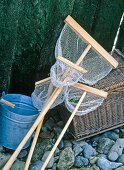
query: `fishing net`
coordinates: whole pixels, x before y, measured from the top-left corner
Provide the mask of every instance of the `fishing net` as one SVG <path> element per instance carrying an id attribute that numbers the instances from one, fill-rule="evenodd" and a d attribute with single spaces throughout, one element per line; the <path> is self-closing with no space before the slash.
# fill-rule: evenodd
<path id="1" fill-rule="evenodd" d="M 58 60 L 56 62 L 51 68 L 50 73 L 51 80 L 52 84 L 56 87 L 62 87 L 64 88 L 63 93 L 60 94 L 53 105 L 52 108 L 61 103 L 65 100 L 65 102 L 67 109 L 71 112 L 73 111 L 78 101 L 82 95 L 82 90 L 78 90 L 74 88 L 70 87 L 72 85 L 78 82 L 84 83 L 90 85 L 94 85 L 98 81 L 106 76 L 112 69 L 112 65 L 109 64 L 107 60 L 105 60 L 102 56 L 95 52 L 94 48 L 90 48 L 90 49 L 84 58 L 79 64 L 79 66 L 87 70 L 87 72 L 86 73 L 82 73 L 72 68 L 63 62 Z M 74 63 L 76 63 L 87 47 L 89 45 L 84 41 L 66 24 L 63 28 L 56 44 L 55 51 L 55 57 L 61 56 L 69 60 Z M 104 99 L 100 96 L 96 96 L 90 93 L 87 93 L 87 94 L 79 109 L 78 110 L 77 115 L 82 115 L 90 112 L 94 110 L 99 106 L 101 105 Z M 32 98 L 33 100 L 34 106 L 41 110 L 47 101 L 48 88 L 49 88 L 50 81 L 46 83 L 38 86 L 37 86 L 32 94 Z"/>
<path id="2" fill-rule="evenodd" d="M 41 111 L 47 102 L 48 98 L 48 90 L 50 85 L 50 81 L 47 81 L 47 82 L 40 84 L 35 87 L 34 91 L 31 96 L 32 97 L 33 105 L 40 111 Z M 64 92 L 62 92 L 57 98 L 53 105 L 50 107 L 52 108 L 60 104 L 64 101 Z"/>
<path id="3" fill-rule="evenodd" d="M 54 86 L 59 87 L 69 86 L 74 84 L 79 81 L 82 74 L 83 73 L 81 73 L 70 67 L 66 64 L 60 61 L 56 61 L 56 62 L 51 68 L 50 73 L 51 81 Z"/>
<path id="4" fill-rule="evenodd" d="M 83 74 L 79 73 L 79 72 L 72 69 L 71 77 L 75 82 L 79 81 L 86 84 L 91 85 L 95 84 L 95 83 L 106 76 L 112 69 L 112 65 L 111 65 L 100 55 L 95 52 L 94 49 L 91 48 L 90 50 L 84 58 L 82 62 L 81 61 L 80 66 L 87 70 L 87 73 Z M 61 33 L 56 45 L 55 52 L 55 57 L 61 56 L 73 62 L 73 63 L 77 63 L 76 62 L 82 54 L 85 49 L 88 45 L 88 44 L 83 41 L 66 23 Z M 63 86 L 63 82 L 62 80 L 60 84 L 61 75 L 63 75 L 65 71 L 65 67 L 66 67 L 66 71 L 68 69 L 70 69 L 68 65 L 64 66 L 63 62 L 59 61 L 61 62 L 56 62 L 51 71 L 52 71 L 51 76 L 51 80 L 53 84 L 57 85 L 57 81 L 58 82 L 58 86 Z M 66 75 L 67 85 L 69 85 L 68 77 L 70 77 L 70 74 Z M 66 84 L 65 80 L 64 82 L 64 86 Z M 70 81 L 70 86 L 72 83 L 72 81 Z M 55 75 L 56 73 L 56 77 Z"/>
<path id="5" fill-rule="evenodd" d="M 104 98 L 100 96 L 92 94 L 93 93 L 88 93 L 87 91 L 87 93 L 77 112 L 76 111 L 76 115 L 77 115 L 81 116 L 86 114 L 94 110 L 102 104 L 104 100 Z M 75 108 L 83 93 L 83 91 L 73 87 L 70 87 L 67 93 L 66 92 L 65 104 L 67 108 L 71 113 Z"/>

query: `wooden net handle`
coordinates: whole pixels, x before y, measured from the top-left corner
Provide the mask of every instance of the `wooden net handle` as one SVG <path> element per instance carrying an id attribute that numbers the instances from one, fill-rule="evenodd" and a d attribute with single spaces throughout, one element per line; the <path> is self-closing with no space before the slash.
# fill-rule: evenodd
<path id="1" fill-rule="evenodd" d="M 108 93 L 102 90 L 97 89 L 93 87 L 88 86 L 80 83 L 77 83 L 72 86 L 79 89 L 93 94 L 96 95 L 100 96 L 104 98 L 107 98 Z"/>
<path id="2" fill-rule="evenodd" d="M 29 168 L 29 167 L 32 157 L 35 147 L 35 146 L 37 142 L 40 131 L 43 124 L 44 118 L 43 118 L 37 128 L 32 142 L 28 156 L 25 164 L 24 170 L 28 170 Z M 52 97 L 56 94 L 52 93 L 53 89 L 51 91 L 50 89 L 50 94 L 48 95 L 48 99 L 47 104 L 51 98 Z"/>
<path id="3" fill-rule="evenodd" d="M 91 44 L 92 48 L 99 54 L 103 56 L 112 66 L 116 68 L 118 66 L 118 62 L 103 48 L 100 44 L 87 33 L 70 15 L 65 19 L 65 22 L 73 31 L 79 35 L 79 37 L 80 37 L 86 42 L 89 44 Z"/>
<path id="4" fill-rule="evenodd" d="M 43 123 L 44 118 L 43 118 L 37 128 L 33 139 L 29 153 L 25 164 L 24 170 L 28 170 L 29 168 L 29 167 L 32 157 L 35 147 L 35 146 L 37 142 L 38 137 Z"/>
<path id="5" fill-rule="evenodd" d="M 48 81 L 50 81 L 50 77 L 43 79 L 39 81 L 35 82 L 35 86 L 39 86 L 37 85 L 44 83 Z"/>
<path id="6" fill-rule="evenodd" d="M 44 163 L 41 169 L 42 170 L 44 170 L 46 167 L 51 158 L 55 151 L 61 140 L 69 126 L 75 115 L 82 102 L 86 95 L 86 92 L 84 92 L 76 106 L 74 110 L 68 120 L 66 124 L 58 138 L 51 151 Z"/>
<path id="7" fill-rule="evenodd" d="M 40 124 L 38 126 L 36 130 L 34 138 L 29 152 L 26 162 L 24 170 L 28 170 L 32 156 L 34 151 L 37 140 L 40 132 L 41 126 L 42 128 L 43 121 L 43 119 Z M 83 52 L 80 58 L 77 60 L 76 65 L 80 65 L 80 64 L 90 49 L 91 48 L 91 44 L 90 46 L 89 44 Z M 48 91 L 48 99 L 49 99 L 52 93 L 54 87 L 53 87 L 52 83 L 50 83 Z M 50 76 L 49 78 L 44 79 L 35 83 L 36 86 L 42 83 L 44 83 L 50 80 Z M 63 76 L 63 77 L 67 76 L 67 75 L 65 72 Z M 66 72 L 68 73 L 68 71 Z"/>
<path id="8" fill-rule="evenodd" d="M 35 130 L 44 117 L 45 115 L 48 111 L 58 96 L 61 92 L 62 90 L 62 88 L 56 88 L 54 91 L 54 96 L 52 96 L 51 100 L 49 102 L 45 108 L 44 108 L 42 112 L 40 112 L 40 114 L 30 129 L 19 145 L 8 161 L 4 167 L 3 166 L 3 170 L 9 170 L 16 159 L 18 155 L 24 146 Z"/>
<path id="9" fill-rule="evenodd" d="M 82 73 L 86 73 L 87 71 L 87 70 L 77 65 L 65 58 L 61 56 L 59 56 L 58 55 L 57 60 L 59 60 L 66 64 L 72 68 L 73 68 L 78 71 Z"/>

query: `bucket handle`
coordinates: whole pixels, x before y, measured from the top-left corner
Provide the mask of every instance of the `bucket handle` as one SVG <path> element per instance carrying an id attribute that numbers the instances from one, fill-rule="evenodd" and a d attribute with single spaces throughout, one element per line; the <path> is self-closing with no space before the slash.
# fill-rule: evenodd
<path id="1" fill-rule="evenodd" d="M 16 105 L 8 101 L 3 99 L 2 97 L 0 100 L 1 103 L 11 107 L 14 108 L 15 106 Z"/>

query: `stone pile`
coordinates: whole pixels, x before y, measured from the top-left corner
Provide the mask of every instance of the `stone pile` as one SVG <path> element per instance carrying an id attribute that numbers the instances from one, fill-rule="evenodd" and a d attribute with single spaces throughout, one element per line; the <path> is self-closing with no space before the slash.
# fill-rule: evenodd
<path id="1" fill-rule="evenodd" d="M 48 165 L 47 164 L 47 169 L 52 170 L 115 170 L 124 170 L 124 128 L 122 127 L 117 129 L 110 131 L 104 133 L 88 139 L 79 141 L 75 141 L 72 137 L 68 130 L 55 152 Z M 57 117 L 52 117 L 47 120 L 43 127 L 38 140 L 32 159 L 31 165 L 30 166 L 30 170 L 40 170 L 43 164 L 55 142 L 58 136 L 61 132 L 63 128 L 63 122 L 56 118 Z M 12 170 L 23 170 L 29 148 L 25 150 L 24 150 L 19 154 L 18 159 L 13 165 L 11 169 Z M 0 169 L 1 169 L 10 157 L 11 153 L 10 151 L 2 147 L 0 147 Z"/>

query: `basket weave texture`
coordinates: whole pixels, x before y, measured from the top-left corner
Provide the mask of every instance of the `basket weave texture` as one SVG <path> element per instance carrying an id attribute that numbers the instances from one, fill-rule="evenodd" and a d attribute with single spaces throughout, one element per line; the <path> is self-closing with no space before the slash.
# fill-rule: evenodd
<path id="1" fill-rule="evenodd" d="M 111 73 L 103 79 L 98 82 L 94 87 L 100 89 L 107 91 L 109 95 L 102 105 L 99 107 L 94 111 L 82 116 L 75 116 L 69 128 L 74 137 L 78 140 L 90 137 L 95 135 L 115 128 L 124 125 L 124 58 L 123 54 L 121 54 L 117 49 L 114 54 L 114 58 L 119 62 L 119 65 L 117 69 L 111 71 Z M 71 114 L 64 106 L 60 106 L 60 114 L 64 122 L 66 122 Z"/>

